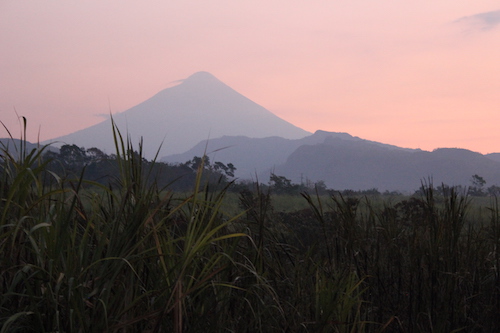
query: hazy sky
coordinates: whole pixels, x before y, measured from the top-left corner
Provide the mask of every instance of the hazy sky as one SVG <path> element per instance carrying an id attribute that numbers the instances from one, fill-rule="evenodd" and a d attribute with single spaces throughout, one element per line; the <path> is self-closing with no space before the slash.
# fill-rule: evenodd
<path id="1" fill-rule="evenodd" d="M 28 117 L 30 141 L 43 140 L 70 133 L 102 121 L 102 115 L 124 111 L 197 71 L 208 71 L 239 92 L 288 121 L 311 132 L 318 129 L 348 133 L 367 139 L 413 148 L 461 147 L 484 153 L 500 152 L 500 7 L 498 0 L 477 0 L 403 1 L 399 0 L 245 1 L 156 1 L 92 0 L 78 1 L 56 0 L 46 1 L 0 0 L 0 120 L 19 138 L 19 129 L 16 113 Z M 5 129 L 0 128 L 0 137 L 6 137 Z"/>

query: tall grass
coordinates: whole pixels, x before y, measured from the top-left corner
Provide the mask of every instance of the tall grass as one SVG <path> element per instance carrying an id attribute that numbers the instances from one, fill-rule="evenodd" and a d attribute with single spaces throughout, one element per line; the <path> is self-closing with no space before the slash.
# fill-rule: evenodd
<path id="1" fill-rule="evenodd" d="M 54 173 L 43 156 L 46 146 L 28 152 L 25 139 L 13 155 L 11 147 L 1 149 L 0 174 L 0 318 L 1 332 L 290 332 L 495 332 L 499 326 L 500 209 L 496 198 L 491 198 L 488 221 L 475 221 L 469 214 L 471 201 L 467 194 L 452 188 L 438 196 L 431 183 L 424 186 L 421 196 L 405 198 L 395 203 L 382 203 L 362 197 L 303 195 L 303 206 L 295 211 L 285 211 L 272 193 L 255 184 L 255 190 L 240 193 L 240 213 L 226 212 L 224 202 L 229 183 L 204 184 L 201 164 L 191 193 L 179 194 L 156 185 L 154 163 L 144 163 L 141 142 L 137 149 L 113 126 L 116 149 L 116 174 L 107 186 L 85 180 L 85 168 L 78 177 Z"/>
<path id="2" fill-rule="evenodd" d="M 322 208 L 310 196 L 306 196 L 326 236 L 322 243 L 324 250 L 335 267 L 350 267 L 359 277 L 365 277 L 362 310 L 363 320 L 378 323 L 387 331 L 424 332 L 478 331 L 491 332 L 498 330 L 498 287 L 497 272 L 498 224 L 499 208 L 495 197 L 490 208 L 491 219 L 490 223 L 468 219 L 470 200 L 466 192 L 458 192 L 452 187 L 442 196 L 437 196 L 431 183 L 423 187 L 422 197 L 413 197 L 392 205 L 375 206 L 366 198 L 345 198 L 340 195 L 332 196 L 329 214 L 321 213 Z"/>
<path id="3" fill-rule="evenodd" d="M 234 282 L 239 276 L 255 274 L 247 263 L 235 262 L 238 238 L 247 237 L 243 233 L 228 230 L 237 217 L 226 217 L 220 209 L 225 192 L 224 188 L 217 192 L 205 191 L 200 181 L 201 173 L 190 196 L 178 199 L 167 189 L 160 189 L 152 182 L 150 170 L 143 170 L 142 148 L 135 152 L 130 141 L 122 138 L 118 130 L 113 128 L 117 146 L 118 176 L 115 182 L 106 186 L 84 181 L 83 177 L 65 180 L 46 169 L 46 164 L 41 157 L 46 146 L 30 152 L 22 151 L 18 159 L 13 157 L 6 149 L 2 149 L 0 243 L 2 256 L 0 281 L 2 288 L 0 302 L 2 331 L 20 331 L 33 330 L 45 332 L 158 331 L 216 330 L 239 322 L 238 318 L 228 318 L 225 314 L 228 310 L 228 301 L 235 292 L 248 292 Z M 245 316 L 249 330 L 253 330 L 252 320 Z M 55 181 L 43 181 L 47 177 L 53 177 Z"/>

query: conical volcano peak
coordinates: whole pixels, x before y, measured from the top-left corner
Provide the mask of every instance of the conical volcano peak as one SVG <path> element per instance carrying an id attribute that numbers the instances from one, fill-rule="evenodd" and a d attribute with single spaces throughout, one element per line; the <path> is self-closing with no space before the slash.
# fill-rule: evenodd
<path id="1" fill-rule="evenodd" d="M 219 91 L 221 88 L 233 90 L 225 84 L 209 72 L 201 71 L 195 73 L 191 75 L 187 78 L 180 81 L 183 89 L 195 89 L 197 94 L 203 94 L 202 91 L 206 94 L 210 95 L 213 94 L 218 94 L 222 93 Z"/>
<path id="2" fill-rule="evenodd" d="M 162 154 L 166 155 L 185 152 L 200 142 L 212 138 L 224 136 L 238 136 L 259 137 L 280 136 L 286 138 L 300 138 L 310 134 L 278 117 L 267 110 L 239 93 L 208 72 L 198 72 L 182 80 L 180 84 L 164 89 L 147 100 L 113 117 L 114 123 L 121 129 L 126 129 L 132 140 L 144 139 L 148 144 L 143 151 L 147 159 L 155 156 L 158 151 L 157 146 L 165 142 L 162 146 Z M 105 134 L 111 126 L 109 120 L 77 132 L 54 140 L 69 143 L 78 143 L 79 146 L 96 147 L 111 152 L 115 150 L 114 141 L 110 134 Z"/>
<path id="3" fill-rule="evenodd" d="M 215 81 L 219 81 L 215 76 L 208 72 L 204 71 L 199 71 L 201 72 L 197 72 L 189 76 L 187 79 L 183 80 L 183 82 L 198 82 Z"/>

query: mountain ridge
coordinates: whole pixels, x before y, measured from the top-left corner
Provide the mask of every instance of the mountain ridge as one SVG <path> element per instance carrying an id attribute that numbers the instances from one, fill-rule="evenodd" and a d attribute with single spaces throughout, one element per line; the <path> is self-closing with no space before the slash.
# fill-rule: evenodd
<path id="1" fill-rule="evenodd" d="M 123 112 L 113 115 L 113 120 L 123 134 L 129 135 L 134 145 L 143 136 L 144 152 L 146 157 L 151 158 L 156 155 L 159 146 L 161 146 L 160 156 L 182 152 L 189 149 L 200 141 L 213 137 L 219 137 L 223 135 L 245 135 L 251 137 L 258 137 L 279 136 L 287 138 L 298 138 L 306 136 L 310 133 L 278 117 L 263 107 L 237 92 L 208 72 L 198 72 L 181 81 L 178 85 L 162 90 L 145 101 Z M 111 120 L 108 119 L 100 123 L 64 136 L 45 141 L 45 143 L 54 142 L 73 144 L 86 147 L 97 147 L 108 153 L 114 149 Z"/>
<path id="2" fill-rule="evenodd" d="M 286 139 L 278 137 L 256 138 L 250 138 L 242 136 L 225 136 L 200 142 L 192 148 L 184 153 L 165 156 L 159 159 L 164 162 L 175 163 L 182 163 L 188 161 L 194 156 L 202 156 L 206 154 L 211 160 L 216 160 L 226 163 L 232 163 L 237 166 L 236 176 L 246 179 L 251 178 L 266 172 L 268 173 L 275 167 L 286 162 L 286 160 L 291 153 L 301 146 L 306 145 L 311 145 L 329 142 L 329 140 L 342 140 L 370 142 L 378 146 L 401 150 L 413 150 L 406 148 L 402 148 L 395 146 L 362 139 L 343 132 L 330 132 L 322 130 L 317 130 L 314 134 L 298 139 Z"/>
<path id="3" fill-rule="evenodd" d="M 257 179 L 266 182 L 272 173 L 288 178 L 295 183 L 324 181 L 328 187 L 340 190 L 346 189 L 363 190 L 375 188 L 382 190 L 412 192 L 419 188 L 422 182 L 430 179 L 438 185 L 443 184 L 469 186 L 472 175 L 477 174 L 483 176 L 489 184 L 500 185 L 500 161 L 495 160 L 496 155 L 485 155 L 462 148 L 440 148 L 430 151 L 400 147 L 359 138 L 346 133 L 317 130 L 314 134 L 300 139 L 290 140 L 275 137 L 256 139 L 226 136 L 202 142 L 184 153 L 162 157 L 162 161 L 172 163 L 183 163 L 195 156 L 207 155 L 212 161 L 220 161 L 224 163 L 232 163 L 237 167 L 236 176 L 242 179 Z"/>
<path id="4" fill-rule="evenodd" d="M 423 179 L 432 178 L 438 184 L 442 182 L 451 185 L 467 185 L 472 175 L 477 174 L 484 177 L 488 184 L 500 184 L 500 152 L 486 155 L 459 148 L 440 148 L 430 152 L 417 149 L 405 148 L 360 138 L 347 133 L 318 130 L 314 133 L 310 133 L 278 117 L 233 89 L 208 72 L 197 72 L 185 79 L 177 81 L 177 85 L 160 91 L 150 98 L 127 110 L 114 115 L 113 119 L 125 139 L 129 138 L 136 150 L 142 137 L 144 157 L 148 159 L 158 156 L 162 162 L 183 163 L 197 156 L 208 155 L 211 160 L 235 164 L 237 178 L 267 180 L 271 173 L 287 177 L 294 182 L 301 182 L 305 179 L 314 182 L 321 180 L 330 188 L 345 189 L 416 190 Z M 72 144 L 88 148 L 96 147 L 107 154 L 115 153 L 112 131 L 111 118 L 93 126 L 43 143 L 58 141 L 55 145 Z"/>
<path id="5" fill-rule="evenodd" d="M 275 172 L 297 182 L 304 178 L 314 182 L 322 180 L 331 188 L 340 189 L 364 190 L 374 188 L 381 190 L 413 191 L 419 188 L 422 182 L 431 179 L 436 184 L 458 185 L 469 186 L 472 175 L 477 174 L 484 177 L 489 185 L 500 185 L 500 163 L 493 160 L 482 154 L 459 148 L 444 148 L 436 149 L 432 152 L 420 150 L 409 151 L 401 150 L 393 150 L 370 143 L 364 142 L 350 142 L 343 141 L 336 144 L 320 144 L 300 147 L 289 156 L 286 162 L 275 168 Z"/>

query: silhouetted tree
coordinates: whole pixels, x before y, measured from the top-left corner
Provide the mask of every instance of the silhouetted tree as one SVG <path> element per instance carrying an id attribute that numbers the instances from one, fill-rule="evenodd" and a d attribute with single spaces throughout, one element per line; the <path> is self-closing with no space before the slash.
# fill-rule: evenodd
<path id="1" fill-rule="evenodd" d="M 63 165 L 73 171 L 83 168 L 83 167 L 88 160 L 86 153 L 85 148 L 81 147 L 81 148 L 73 144 L 74 145 L 63 145 L 60 149 L 59 155 L 59 159 L 63 162 Z"/>
<path id="2" fill-rule="evenodd" d="M 283 176 L 279 176 L 273 173 L 272 173 L 270 177 L 270 184 L 276 193 L 283 194 L 289 194 L 296 193 L 300 192 L 301 187 L 297 184 L 292 184 L 291 180 Z"/>
<path id="3" fill-rule="evenodd" d="M 476 196 L 481 196 L 485 194 L 483 190 L 483 188 L 486 183 L 486 182 L 483 177 L 480 176 L 476 174 L 475 174 L 471 177 L 471 181 L 472 185 L 469 190 L 469 194 Z"/>

